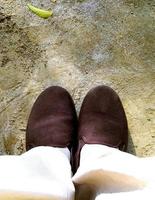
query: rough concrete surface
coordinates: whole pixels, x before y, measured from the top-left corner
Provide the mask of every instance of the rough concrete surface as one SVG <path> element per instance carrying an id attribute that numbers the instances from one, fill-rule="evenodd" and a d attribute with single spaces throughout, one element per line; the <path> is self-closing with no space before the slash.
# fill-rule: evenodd
<path id="1" fill-rule="evenodd" d="M 1 0 L 0 3 L 0 152 L 3 154 L 20 154 L 25 151 L 25 130 L 28 117 L 33 103 L 41 91 L 45 88 L 52 85 L 59 85 L 65 87 L 71 94 L 75 101 L 78 112 L 83 98 L 90 88 L 100 84 L 106 84 L 116 90 L 120 96 L 124 105 L 128 120 L 130 136 L 129 152 L 141 156 L 146 156 L 155 155 L 155 3 L 151 0 L 84 0 L 80 1 L 76 0 L 57 0 L 55 4 L 50 0 Z M 26 7 L 27 3 L 31 3 L 36 6 L 45 9 L 53 9 L 54 16 L 44 20 L 31 13 Z"/>

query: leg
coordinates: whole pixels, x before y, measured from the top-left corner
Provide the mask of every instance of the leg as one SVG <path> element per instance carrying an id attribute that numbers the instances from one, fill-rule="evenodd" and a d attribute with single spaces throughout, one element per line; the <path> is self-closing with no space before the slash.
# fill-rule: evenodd
<path id="1" fill-rule="evenodd" d="M 74 187 L 71 180 L 70 154 L 68 148 L 61 148 L 40 146 L 33 148 L 20 156 L 1 156 L 0 159 L 0 199 L 11 199 L 11 200 L 20 198 L 21 199 L 64 199 L 68 199 L 72 200 L 74 197 Z"/>
<path id="2" fill-rule="evenodd" d="M 76 199 L 85 199 L 87 200 L 99 198 L 96 197 L 100 195 L 100 199 L 115 199 L 116 197 L 121 199 L 121 197 L 126 199 L 128 196 L 133 197 L 135 195 L 142 196 L 148 194 L 148 190 L 150 194 L 150 187 L 155 188 L 155 177 L 154 173 L 155 163 L 155 157 L 149 158 L 139 158 L 130 154 L 126 153 L 114 148 L 103 145 L 85 144 L 81 151 L 80 161 L 80 165 L 76 173 L 72 179 L 76 186 L 77 190 L 76 195 Z M 154 188 L 151 193 L 154 194 Z"/>
<path id="3" fill-rule="evenodd" d="M 0 156 L 0 199 L 5 199 L 9 200 L 18 199 L 53 199 L 72 200 L 74 197 L 74 187 L 71 180 L 70 151 L 73 142 L 72 139 L 74 136 L 76 128 L 76 115 L 73 102 L 67 91 L 59 87 L 50 87 L 41 94 L 36 101 L 33 107 L 28 121 L 26 139 L 26 144 L 27 152 L 20 156 Z"/>

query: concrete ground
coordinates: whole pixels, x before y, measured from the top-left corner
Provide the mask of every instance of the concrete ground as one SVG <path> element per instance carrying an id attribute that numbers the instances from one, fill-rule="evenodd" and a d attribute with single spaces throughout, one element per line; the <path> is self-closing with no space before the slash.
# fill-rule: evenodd
<path id="1" fill-rule="evenodd" d="M 72 94 L 78 113 L 82 101 L 89 89 L 97 85 L 104 84 L 110 86 L 117 91 L 123 103 L 127 115 L 130 135 L 129 152 L 141 156 L 150 156 L 155 155 L 155 11 L 155 3 L 151 0 L 107 0 L 85 0 L 81 1 L 65 0 L 58 0 L 54 3 L 50 0 L 39 1 L 37 0 L 30 1 L 26 0 L 21 1 L 1 0 L 0 11 L 0 118 L 0 152 L 3 154 L 20 154 L 25 151 L 25 130 L 28 117 L 33 103 L 41 91 L 47 87 L 53 85 L 59 85 L 66 88 Z M 26 6 L 28 2 L 41 8 L 53 10 L 53 16 L 45 20 L 38 17 L 31 13 Z"/>

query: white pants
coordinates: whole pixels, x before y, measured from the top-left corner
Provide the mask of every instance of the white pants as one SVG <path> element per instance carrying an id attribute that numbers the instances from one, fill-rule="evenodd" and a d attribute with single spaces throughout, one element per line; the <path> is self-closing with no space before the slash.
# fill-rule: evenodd
<path id="1" fill-rule="evenodd" d="M 140 158 L 103 145 L 85 145 L 82 149 L 81 153 L 80 166 L 76 174 L 72 177 L 70 162 L 70 153 L 67 148 L 39 147 L 34 148 L 20 156 L 0 156 L 0 200 L 71 200 L 75 199 L 86 200 L 99 200 L 103 199 L 110 200 L 127 200 L 132 198 L 136 198 L 154 200 L 155 198 L 155 157 L 145 158 Z"/>

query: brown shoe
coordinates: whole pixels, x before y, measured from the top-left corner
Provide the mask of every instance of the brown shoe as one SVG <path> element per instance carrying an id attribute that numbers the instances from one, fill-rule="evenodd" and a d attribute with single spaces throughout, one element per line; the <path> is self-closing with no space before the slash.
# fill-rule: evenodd
<path id="1" fill-rule="evenodd" d="M 75 173 L 79 165 L 80 156 L 80 152 L 84 144 L 101 144 L 120 149 L 120 150 L 125 151 L 127 150 L 128 136 L 128 132 L 127 121 L 125 113 L 121 102 L 118 95 L 110 88 L 106 86 L 99 86 L 92 89 L 88 93 L 84 99 L 81 109 L 79 117 L 78 140 L 77 138 L 78 143 L 76 148 L 74 150 L 74 160 L 73 169 L 74 173 Z"/>
<path id="2" fill-rule="evenodd" d="M 53 86 L 48 88 L 40 94 L 33 106 L 29 117 L 26 134 L 26 150 L 28 150 L 34 147 L 39 146 L 44 146 L 63 147 L 67 147 L 71 149 L 72 144 L 76 130 L 77 124 L 77 118 L 75 109 L 73 101 L 71 97 L 68 92 L 64 89 L 60 87 L 56 86 Z"/>

